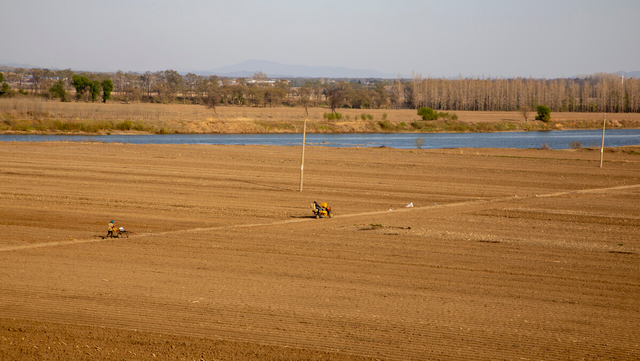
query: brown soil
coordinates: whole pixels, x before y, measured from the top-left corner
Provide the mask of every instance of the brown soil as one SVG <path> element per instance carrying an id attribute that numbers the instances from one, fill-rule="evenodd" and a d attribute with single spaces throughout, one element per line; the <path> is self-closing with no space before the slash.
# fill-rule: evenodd
<path id="1" fill-rule="evenodd" d="M 99 144 L 95 143 L 0 143 L 0 359 L 75 360 L 183 360 L 346 360 L 367 358 L 396 360 L 525 359 L 640 359 L 640 150 L 637 146 L 607 150 L 603 169 L 599 167 L 599 152 L 587 149 L 564 151 L 472 149 L 444 150 L 400 150 L 384 148 L 307 148 L 304 190 L 298 193 L 300 147 Z M 313 200 L 329 202 L 336 215 L 333 219 L 312 219 L 309 205 Z M 103 239 L 110 219 L 132 232 L 131 238 Z"/>

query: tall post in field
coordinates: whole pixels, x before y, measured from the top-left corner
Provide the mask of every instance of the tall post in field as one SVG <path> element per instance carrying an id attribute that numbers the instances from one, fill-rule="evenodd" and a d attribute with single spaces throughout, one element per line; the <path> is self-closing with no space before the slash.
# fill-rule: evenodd
<path id="1" fill-rule="evenodd" d="M 302 192 L 303 188 L 303 182 L 304 160 L 305 151 L 306 137 L 306 124 L 308 116 L 308 113 L 306 105 L 305 108 L 305 116 L 303 125 L 303 129 L 302 150 L 301 160 L 300 175 L 300 179 L 299 192 Z"/>
<path id="2" fill-rule="evenodd" d="M 602 138 L 600 162 L 600 168 L 602 168 L 603 164 L 603 160 L 604 142 L 605 133 L 606 121 L 606 114 L 605 112 L 604 116 L 602 134 Z"/>

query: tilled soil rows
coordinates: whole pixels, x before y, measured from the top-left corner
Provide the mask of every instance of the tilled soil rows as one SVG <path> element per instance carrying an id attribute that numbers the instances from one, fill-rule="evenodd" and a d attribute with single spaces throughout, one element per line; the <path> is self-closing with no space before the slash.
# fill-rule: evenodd
<path id="1" fill-rule="evenodd" d="M 587 149 L 560 151 L 497 149 L 416 150 L 307 147 L 303 191 L 299 193 L 300 147 L 62 143 L 0 143 L 0 359 L 56 360 L 135 359 L 174 360 L 359 360 L 615 359 L 640 359 L 640 153 L 638 148 L 607 149 L 603 168 L 599 167 L 599 151 Z M 313 201 L 328 202 L 336 216 L 331 219 L 313 219 L 310 206 Z M 110 220 L 130 231 L 130 238 L 104 238 Z"/>

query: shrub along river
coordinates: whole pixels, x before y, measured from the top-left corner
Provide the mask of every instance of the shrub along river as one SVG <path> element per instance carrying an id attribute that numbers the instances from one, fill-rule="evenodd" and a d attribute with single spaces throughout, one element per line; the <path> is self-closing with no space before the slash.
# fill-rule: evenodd
<path id="1" fill-rule="evenodd" d="M 566 130 L 562 131 L 501 132 L 493 133 L 383 133 L 315 134 L 307 134 L 306 144 L 313 146 L 346 147 L 386 147 L 402 149 L 417 148 L 420 144 L 423 149 L 456 148 L 540 148 L 546 144 L 554 149 L 566 149 L 574 147 L 599 147 L 601 143 L 602 130 Z M 113 135 L 9 135 L 0 135 L 0 141 L 40 142 L 45 141 L 87 141 L 113 143 L 146 144 L 204 144 L 227 145 L 272 145 L 283 146 L 302 145 L 302 134 L 217 134 Z M 612 129 L 605 132 L 605 147 L 613 147 L 631 145 L 640 145 L 640 129 Z"/>

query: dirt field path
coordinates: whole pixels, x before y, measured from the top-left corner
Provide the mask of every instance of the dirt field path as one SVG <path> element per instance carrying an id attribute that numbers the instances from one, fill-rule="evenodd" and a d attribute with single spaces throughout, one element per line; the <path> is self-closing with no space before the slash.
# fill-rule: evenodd
<path id="1" fill-rule="evenodd" d="M 606 154 L 605 168 L 598 168 L 599 154 L 591 151 L 473 150 L 418 151 L 385 149 L 309 149 L 304 193 L 297 192 L 298 147 L 146 146 L 84 143 L 30 144 L 5 143 L 0 147 L 0 359 L 83 359 L 328 360 L 379 359 L 397 360 L 576 359 L 610 359 L 633 360 L 640 358 L 640 185 L 639 157 L 619 149 Z M 328 201 L 338 215 L 332 219 L 311 219 L 308 206 L 313 200 Z M 139 234 L 128 239 L 100 239 L 110 219 Z"/>
<path id="2" fill-rule="evenodd" d="M 510 197 L 505 197 L 501 198 L 486 199 L 420 207 L 410 207 L 400 208 L 396 210 L 377 211 L 340 215 L 336 215 L 335 218 L 342 218 L 379 215 L 393 211 L 400 212 L 417 211 L 426 209 L 430 210 L 447 207 L 468 207 L 473 205 L 509 201 L 510 203 L 519 199 Z M 317 221 L 312 218 L 306 218 L 304 219 L 298 219 L 263 223 L 247 224 L 190 229 L 152 233 L 136 234 L 130 237 L 142 237 L 161 236 L 169 234 L 200 232 L 208 232 L 233 228 L 243 228 L 260 227 L 276 225 L 283 225 L 302 222 Z M 0 252 L 46 247 L 74 245 L 74 244 L 99 242 L 113 240 L 102 236 L 100 238 L 75 240 L 24 245 L 20 246 L 12 246 L 0 248 Z M 571 194 L 598 193 L 610 192 L 611 191 L 632 189 L 640 187 L 640 185 L 629 185 L 604 188 L 559 192 L 547 194 L 537 194 L 533 196 L 537 198 L 557 197 Z"/>

